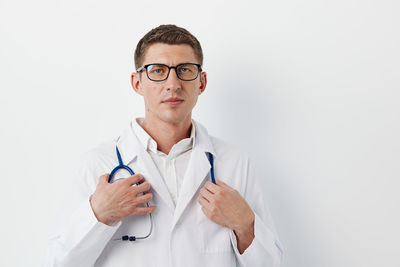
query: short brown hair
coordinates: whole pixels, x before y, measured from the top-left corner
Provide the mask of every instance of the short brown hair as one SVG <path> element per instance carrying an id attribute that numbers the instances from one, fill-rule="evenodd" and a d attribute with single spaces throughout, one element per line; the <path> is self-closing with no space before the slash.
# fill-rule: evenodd
<path id="1" fill-rule="evenodd" d="M 185 29 L 171 24 L 166 25 L 161 25 L 153 29 L 146 34 L 138 43 L 136 48 L 134 57 L 135 63 L 135 68 L 137 69 L 142 66 L 146 50 L 150 45 L 155 43 L 174 44 L 188 44 L 193 48 L 200 65 L 204 64 L 203 63 L 203 54 L 202 49 L 200 43 L 195 36 Z"/>

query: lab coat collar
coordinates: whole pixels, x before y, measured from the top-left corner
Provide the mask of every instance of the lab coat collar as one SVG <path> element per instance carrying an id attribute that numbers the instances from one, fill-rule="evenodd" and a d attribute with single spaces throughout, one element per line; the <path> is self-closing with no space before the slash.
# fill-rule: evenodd
<path id="1" fill-rule="evenodd" d="M 202 152 L 210 153 L 215 157 L 217 156 L 213 145 L 212 144 L 210 137 L 206 128 L 195 120 L 192 120 L 194 127 L 195 125 L 196 131 L 196 137 L 194 141 L 194 147 L 198 147 L 198 149 L 204 151 Z"/>

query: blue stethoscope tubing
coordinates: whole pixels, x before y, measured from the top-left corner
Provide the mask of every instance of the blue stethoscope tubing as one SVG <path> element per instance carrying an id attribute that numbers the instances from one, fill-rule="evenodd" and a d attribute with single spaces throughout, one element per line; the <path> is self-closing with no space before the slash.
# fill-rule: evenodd
<path id="1" fill-rule="evenodd" d="M 208 156 L 211 167 L 211 179 L 212 183 L 216 184 L 214 174 L 214 162 L 213 155 L 210 153 L 208 153 Z"/>
<path id="2" fill-rule="evenodd" d="M 123 163 L 118 147 L 117 145 L 116 148 L 116 152 L 119 164 L 119 165 L 114 168 L 110 173 L 108 181 L 108 183 L 111 183 L 114 176 L 116 172 L 122 169 L 128 171 L 130 175 L 134 175 L 135 174 L 133 170 L 128 166 Z M 152 215 L 153 214 L 149 213 L 150 222 L 151 224 L 149 232 L 147 235 L 142 237 L 132 236 L 125 235 L 120 238 L 113 240 L 131 241 L 135 241 L 139 239 L 143 239 L 147 238 L 151 235 L 153 228 L 153 220 Z M 215 184 L 216 184 L 214 174 L 214 159 L 212 154 L 208 152 L 208 157 L 211 167 L 210 176 L 211 174 L 211 181 Z M 149 207 L 149 203 L 146 203 L 147 207 Z M 140 185 L 139 181 L 136 185 Z M 114 182 L 117 181 L 116 179 Z"/>
<path id="3" fill-rule="evenodd" d="M 118 159 L 119 165 L 114 168 L 110 173 L 109 177 L 108 182 L 111 183 L 112 179 L 117 171 L 123 169 L 129 172 L 131 176 L 135 174 L 133 170 L 128 166 L 123 164 L 123 162 L 118 148 L 116 145 L 116 151 Z M 153 220 L 152 215 L 153 214 L 149 213 L 150 223 L 150 228 L 149 233 L 145 236 L 140 237 L 138 236 L 131 236 L 125 235 L 120 238 L 113 240 L 118 240 L 127 241 L 127 240 L 131 241 L 135 241 L 138 239 L 143 239 L 147 238 L 151 235 L 153 227 Z M 147 207 L 149 207 L 149 203 L 146 203 Z M 136 185 L 137 185 L 141 184 L 140 183 L 139 181 Z M 114 182 L 117 181 L 116 179 Z"/>

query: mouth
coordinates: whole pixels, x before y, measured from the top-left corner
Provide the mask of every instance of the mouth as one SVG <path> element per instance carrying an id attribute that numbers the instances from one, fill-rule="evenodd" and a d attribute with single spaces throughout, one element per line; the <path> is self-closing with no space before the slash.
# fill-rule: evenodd
<path id="1" fill-rule="evenodd" d="M 170 106 L 177 106 L 183 102 L 185 100 L 178 98 L 169 98 L 167 99 L 162 101 L 162 103 L 166 104 Z"/>

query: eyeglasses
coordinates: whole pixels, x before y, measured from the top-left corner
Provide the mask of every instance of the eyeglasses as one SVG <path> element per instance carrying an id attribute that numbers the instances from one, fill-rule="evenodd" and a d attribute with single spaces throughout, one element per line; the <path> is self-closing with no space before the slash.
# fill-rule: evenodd
<path id="1" fill-rule="evenodd" d="M 200 64 L 190 63 L 184 63 L 176 66 L 172 66 L 170 67 L 164 64 L 150 64 L 144 65 L 138 68 L 136 72 L 140 72 L 144 69 L 146 69 L 146 73 L 148 78 L 153 81 L 163 81 L 169 78 L 169 74 L 171 69 L 175 69 L 176 74 L 178 78 L 184 81 L 191 81 L 196 79 L 202 70 Z"/>

